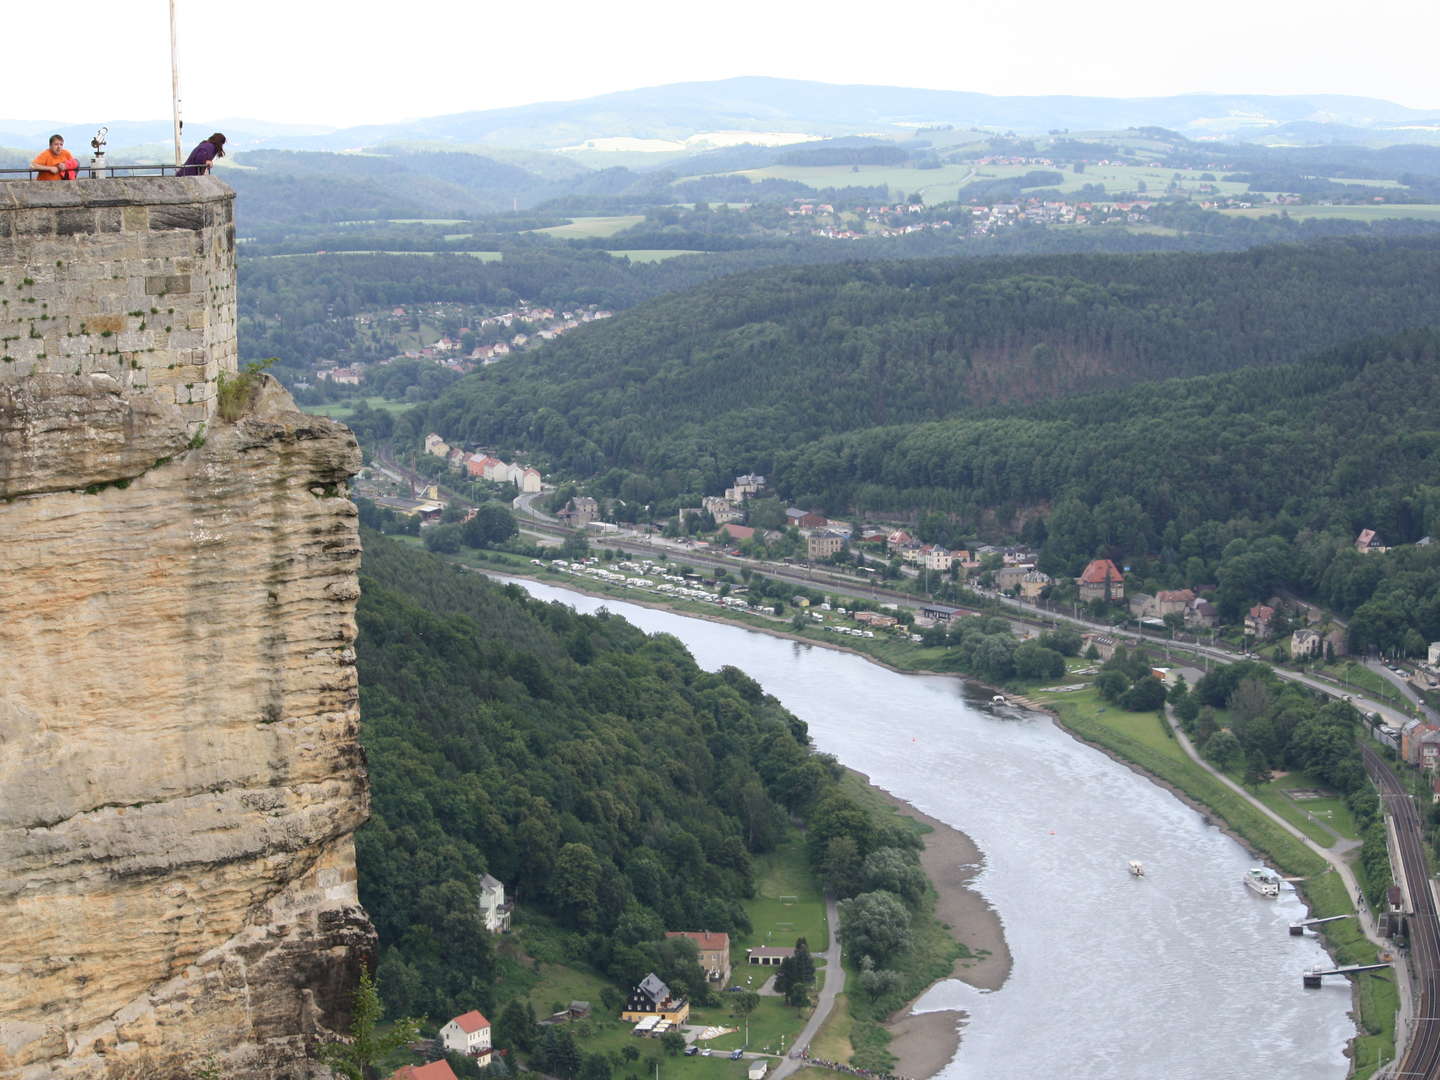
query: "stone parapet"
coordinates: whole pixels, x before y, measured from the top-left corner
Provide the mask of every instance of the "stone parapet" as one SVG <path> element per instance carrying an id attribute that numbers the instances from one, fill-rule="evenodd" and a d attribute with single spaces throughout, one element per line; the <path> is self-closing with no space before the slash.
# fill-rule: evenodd
<path id="1" fill-rule="evenodd" d="M 127 392 L 145 393 L 161 405 L 177 405 L 191 435 L 214 417 L 217 375 L 237 370 L 233 190 L 209 176 L 96 179 L 65 182 L 0 181 L 0 380 L 35 375 L 109 375 Z"/>

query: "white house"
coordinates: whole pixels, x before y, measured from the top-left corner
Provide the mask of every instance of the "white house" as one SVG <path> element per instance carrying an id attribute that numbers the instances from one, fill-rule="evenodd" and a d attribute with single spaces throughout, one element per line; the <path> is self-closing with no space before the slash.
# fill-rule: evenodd
<path id="1" fill-rule="evenodd" d="M 488 873 L 479 880 L 480 895 L 479 900 L 479 907 L 486 929 L 493 933 L 509 932 L 511 912 L 513 905 L 506 902 L 503 884 Z"/>
<path id="2" fill-rule="evenodd" d="M 446 1050 L 461 1053 L 476 1059 L 479 1066 L 484 1067 L 489 1066 L 492 1049 L 491 1023 L 478 1011 L 472 1010 L 452 1019 L 440 1029 L 440 1037 Z"/>
<path id="3" fill-rule="evenodd" d="M 434 456 L 447 457 L 451 449 L 437 433 L 431 433 L 426 435 L 424 442 L 425 452 Z"/>
<path id="4" fill-rule="evenodd" d="M 542 477 L 539 471 L 531 467 L 527 467 L 522 470 L 517 486 L 522 493 L 533 493 L 542 491 Z"/>

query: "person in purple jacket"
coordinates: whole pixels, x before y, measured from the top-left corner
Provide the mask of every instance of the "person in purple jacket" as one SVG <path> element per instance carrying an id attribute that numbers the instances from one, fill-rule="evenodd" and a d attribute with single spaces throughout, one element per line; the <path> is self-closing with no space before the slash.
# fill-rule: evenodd
<path id="1" fill-rule="evenodd" d="M 184 165 L 177 171 L 176 176 L 194 176 L 209 173 L 215 158 L 225 156 L 224 146 L 226 141 L 225 135 L 221 133 L 214 133 L 201 143 L 191 152 Z"/>

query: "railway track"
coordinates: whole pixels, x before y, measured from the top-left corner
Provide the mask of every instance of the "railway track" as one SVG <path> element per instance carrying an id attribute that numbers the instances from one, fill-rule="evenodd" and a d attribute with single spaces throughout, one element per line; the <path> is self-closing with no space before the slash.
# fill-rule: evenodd
<path id="1" fill-rule="evenodd" d="M 1411 1038 L 1398 1065 L 1389 1075 L 1398 1078 L 1440 1080 L 1440 989 L 1440 924 L 1424 851 L 1424 827 L 1414 800 L 1403 788 L 1386 762 L 1368 747 L 1362 747 L 1366 770 L 1379 788 L 1384 805 L 1391 818 L 1412 913 L 1409 920 L 1410 963 L 1418 984 Z"/>

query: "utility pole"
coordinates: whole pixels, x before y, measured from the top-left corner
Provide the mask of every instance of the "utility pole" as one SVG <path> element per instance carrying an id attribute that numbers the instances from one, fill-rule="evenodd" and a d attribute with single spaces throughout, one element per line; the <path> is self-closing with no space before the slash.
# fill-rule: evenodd
<path id="1" fill-rule="evenodd" d="M 175 0 L 169 0 L 169 21 L 172 76 L 172 115 L 175 165 L 182 165 L 181 146 L 181 127 L 177 45 Z"/>

